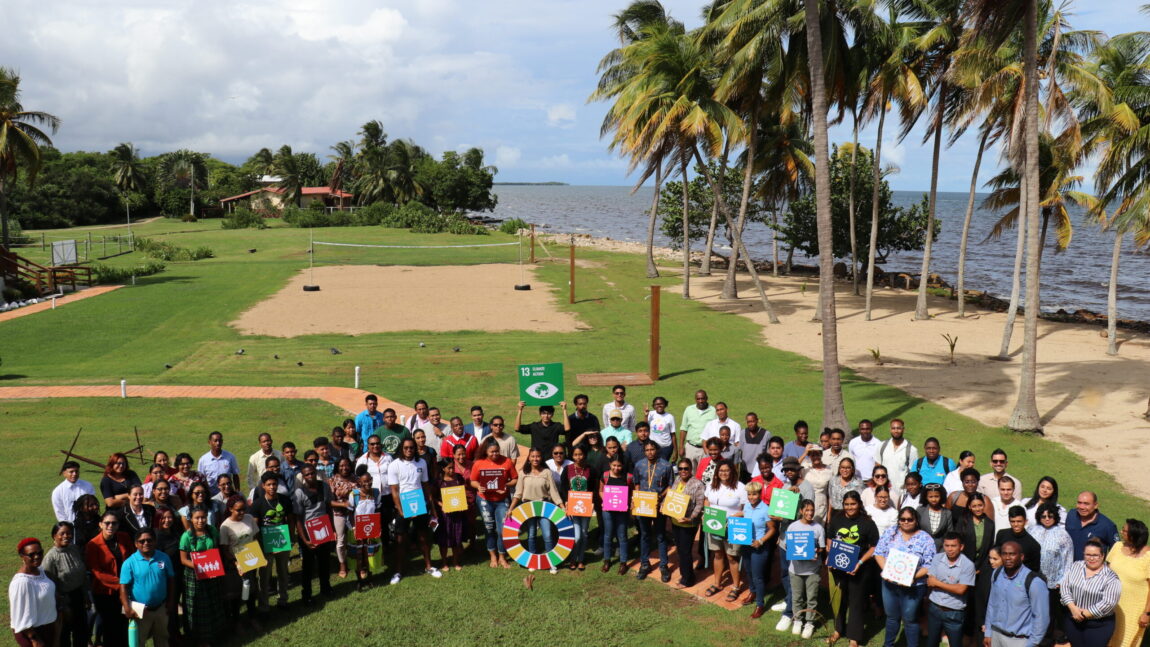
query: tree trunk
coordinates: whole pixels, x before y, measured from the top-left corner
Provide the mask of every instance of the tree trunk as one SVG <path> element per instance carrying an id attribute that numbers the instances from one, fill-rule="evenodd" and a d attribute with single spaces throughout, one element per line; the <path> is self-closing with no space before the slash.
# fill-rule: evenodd
<path id="1" fill-rule="evenodd" d="M 881 162 L 882 140 L 886 111 L 886 97 L 884 93 L 880 109 L 873 168 L 874 183 L 872 197 L 872 215 L 869 239 L 867 274 L 867 279 L 865 291 L 865 321 L 871 321 L 875 265 L 877 250 L 877 240 L 879 221 L 880 190 L 881 184 Z"/>
<path id="2" fill-rule="evenodd" d="M 686 152 L 681 155 L 680 167 L 683 184 L 683 212 L 682 216 L 683 236 L 683 263 L 684 267 L 683 280 L 683 299 L 690 299 L 690 240 L 689 217 L 689 186 L 687 172 L 688 160 Z"/>
<path id="3" fill-rule="evenodd" d="M 1025 216 L 1028 220 L 1027 243 L 1027 272 L 1022 363 L 1018 399 L 1008 424 L 1009 429 L 1018 432 L 1042 432 L 1042 423 L 1037 407 L 1036 394 L 1038 323 L 1040 296 L 1040 244 L 1038 227 L 1039 175 L 1037 42 L 1037 0 L 1027 0 L 1024 28 L 1025 116 L 1025 132 L 1026 160 L 1024 168 L 1028 178 L 1028 202 Z"/>
<path id="4" fill-rule="evenodd" d="M 730 209 L 723 198 L 717 204 L 726 221 L 727 227 L 733 232 L 734 240 L 732 246 L 732 251 L 739 251 L 744 258 L 749 272 L 760 296 L 761 301 L 770 323 L 777 324 L 779 321 L 767 296 L 752 258 L 743 243 L 741 228 L 735 225 L 731 216 Z M 716 187 L 717 183 L 706 166 L 702 162 L 699 152 L 696 148 L 695 155 L 703 170 L 705 178 L 712 187 Z"/>
<path id="5" fill-rule="evenodd" d="M 965 317 L 965 267 L 968 238 L 973 215 L 978 175 L 983 154 L 990 132 L 989 128 L 985 128 L 980 140 L 972 175 L 967 208 L 965 214 L 960 244 L 957 273 L 957 287 L 958 309 L 957 317 Z"/>
<path id="6" fill-rule="evenodd" d="M 708 277 L 711 273 L 711 257 L 713 253 L 713 245 L 717 227 L 719 211 L 718 203 L 721 198 L 722 185 L 720 184 L 713 198 L 712 212 L 706 241 L 705 252 L 699 274 Z M 730 143 L 729 139 L 724 142 L 724 146 L 720 161 L 720 178 L 725 178 Z M 729 265 L 734 266 L 736 259 L 736 250 L 732 249 Z"/>
<path id="7" fill-rule="evenodd" d="M 787 252 L 787 257 L 785 263 L 785 274 L 789 275 L 793 268 L 793 263 L 794 247 L 788 247 Z"/>
<path id="8" fill-rule="evenodd" d="M 1009 360 L 1009 348 L 1018 308 L 1021 289 L 1021 273 L 1025 247 L 1026 221 L 1020 215 L 1017 220 L 1016 227 L 1018 234 L 1012 278 L 1012 286 L 1006 321 L 999 355 L 994 359 Z M 1021 193 L 1025 193 L 1025 178 L 1020 184 Z M 1020 205 L 1020 214 L 1025 207 L 1024 200 Z"/>
<path id="9" fill-rule="evenodd" d="M 5 249 L 8 249 L 10 244 L 10 237 L 8 217 L 8 201 L 6 192 L 7 188 L 5 180 L 0 176 L 0 241 Z"/>
<path id="10" fill-rule="evenodd" d="M 659 278 L 659 272 L 653 257 L 653 242 L 656 225 L 660 195 L 662 165 L 661 163 L 656 166 L 655 176 L 654 197 L 652 206 L 650 211 L 647 232 L 647 278 Z"/>
<path id="11" fill-rule="evenodd" d="M 778 221 L 778 211 L 776 207 L 772 212 L 772 274 L 775 278 L 779 276 L 779 271 L 778 269 L 779 261 L 777 231 Z"/>
<path id="12" fill-rule="evenodd" d="M 804 0 L 808 60 L 812 91 L 812 108 L 814 120 L 814 151 L 816 158 L 816 173 L 815 184 L 820 272 L 819 277 L 820 286 L 819 297 L 822 308 L 823 383 L 823 428 L 849 429 L 842 393 L 837 340 L 837 329 L 833 269 L 833 241 L 831 213 L 830 159 L 829 155 L 826 95 L 818 0 Z"/>
<path id="13" fill-rule="evenodd" d="M 848 213 L 849 217 L 849 235 L 851 254 L 851 264 L 852 292 L 855 296 L 859 296 L 859 291 L 856 231 L 856 204 L 855 200 L 856 186 L 856 167 L 858 147 L 858 120 L 857 111 L 852 111 L 853 117 L 853 142 L 849 181 Z"/>
<path id="14" fill-rule="evenodd" d="M 1116 235 L 1112 255 L 1108 293 L 1107 326 L 1108 346 L 1107 355 L 1118 355 L 1118 348 L 1116 336 L 1117 310 L 1117 290 L 1118 274 L 1121 252 L 1121 247 L 1124 235 L 1120 230 Z"/>
<path id="15" fill-rule="evenodd" d="M 944 81 L 939 88 L 939 94 L 936 108 L 931 183 L 929 199 L 927 228 L 915 315 L 915 320 L 930 319 L 927 304 L 927 291 L 929 276 L 929 270 L 933 239 L 933 231 L 935 220 L 939 159 L 941 147 L 941 138 L 946 101 L 946 85 Z"/>
<path id="16" fill-rule="evenodd" d="M 733 235 L 736 241 L 742 241 L 742 234 L 749 205 L 750 194 L 753 183 L 753 175 L 757 138 L 754 132 L 758 102 L 756 97 L 752 101 L 750 124 L 752 131 L 749 138 L 746 151 L 746 157 L 747 161 L 745 169 L 738 217 Z M 737 262 L 739 254 L 739 244 L 733 245 L 721 295 L 722 299 L 738 299 L 737 278 Z M 749 268 L 753 262 L 748 256 L 745 260 Z M 732 226 L 728 221 L 728 227 Z"/>

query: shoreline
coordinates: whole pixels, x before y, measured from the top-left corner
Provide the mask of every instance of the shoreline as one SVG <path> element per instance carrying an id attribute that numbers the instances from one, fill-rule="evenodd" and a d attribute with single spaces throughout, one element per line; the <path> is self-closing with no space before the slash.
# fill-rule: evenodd
<path id="1" fill-rule="evenodd" d="M 1039 319 L 1056 323 L 1089 325 L 1106 329 L 1108 318 L 1106 314 L 1081 308 L 1070 311 L 1060 308 L 1054 311 L 1039 311 Z M 619 240 L 608 237 L 596 237 L 589 234 L 574 234 L 576 247 L 596 248 L 627 253 L 646 254 L 646 243 Z M 909 272 L 884 272 L 877 267 L 875 289 L 884 288 L 899 290 L 905 293 L 917 293 L 918 280 Z M 1004 299 L 980 290 L 965 289 L 967 308 L 975 308 L 1004 313 L 1009 309 L 1008 298 Z M 769 275 L 770 279 L 793 277 L 817 278 L 819 270 L 816 266 L 793 264 L 790 273 L 777 276 Z M 1150 321 L 1118 318 L 1116 325 L 1118 329 L 1150 334 Z M 682 252 L 668 247 L 654 246 L 655 259 L 682 262 Z M 955 289 L 936 274 L 931 274 L 929 290 L 950 290 L 949 301 L 956 302 Z M 538 239 L 566 246 L 571 234 L 537 234 Z M 720 254 L 712 254 L 712 268 L 726 271 L 728 258 Z M 755 265 L 760 274 L 771 274 L 771 261 L 758 261 Z M 701 266 L 704 254 L 700 251 L 691 251 L 691 263 L 693 267 Z M 845 263 L 836 262 L 836 284 L 849 282 L 839 276 L 840 265 L 845 276 Z M 740 261 L 740 274 L 745 273 L 745 263 Z M 1025 306 L 1019 305 L 1018 310 L 1019 316 L 1025 312 Z M 894 286 L 895 280 L 911 287 Z M 701 279 L 707 277 L 700 275 L 692 275 Z"/>

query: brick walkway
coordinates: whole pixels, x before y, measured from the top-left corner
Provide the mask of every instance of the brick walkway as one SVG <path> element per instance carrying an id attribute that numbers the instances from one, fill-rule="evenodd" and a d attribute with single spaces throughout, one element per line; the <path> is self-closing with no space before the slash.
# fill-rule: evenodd
<path id="1" fill-rule="evenodd" d="M 104 294 L 123 287 L 118 285 L 100 286 L 87 288 L 80 291 L 56 298 L 56 306 L 59 307 L 80 300 Z M 50 298 L 36 304 L 22 307 L 8 312 L 0 313 L 0 322 L 2 322 L 51 309 L 53 304 Z"/>
<path id="2" fill-rule="evenodd" d="M 344 387 L 290 387 L 139 385 L 128 384 L 127 391 L 128 398 L 201 398 L 224 399 L 313 399 L 325 401 L 350 413 L 357 413 L 363 409 L 364 398 L 370 391 Z M 0 387 L 0 399 L 76 398 L 81 397 L 120 397 L 120 385 L 28 386 Z M 743 608 L 742 602 L 726 603 L 725 596 L 729 588 L 708 599 L 703 594 L 709 583 L 711 570 L 697 570 L 697 585 L 683 591 L 701 600 L 732 610 Z M 380 397 L 379 410 L 391 408 L 405 418 L 413 415 L 414 409 Z M 529 448 L 521 445 L 518 465 L 521 469 Z M 631 560 L 632 567 L 626 577 L 634 577 L 638 567 L 637 560 Z M 677 554 L 673 547 L 669 550 L 672 566 L 677 565 Z M 659 573 L 656 569 L 647 579 L 659 583 Z M 598 561 L 588 565 L 589 570 L 599 568 Z M 770 620 L 765 615 L 763 622 L 774 622 L 774 613 Z M 672 583 L 678 579 L 678 571 L 674 570 Z M 657 554 L 653 554 L 652 564 L 658 564 Z M 630 540 L 637 543 L 638 535 Z"/>

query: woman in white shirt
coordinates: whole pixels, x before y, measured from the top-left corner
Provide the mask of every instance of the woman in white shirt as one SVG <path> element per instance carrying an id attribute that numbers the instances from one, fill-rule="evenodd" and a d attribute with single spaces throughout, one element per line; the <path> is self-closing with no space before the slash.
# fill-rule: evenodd
<path id="1" fill-rule="evenodd" d="M 38 539 L 28 538 L 18 542 L 18 553 L 21 559 L 21 567 L 14 575 L 9 587 L 10 622 L 17 644 L 21 645 L 38 646 L 50 644 L 54 641 L 54 624 L 57 620 L 55 585 L 40 568 L 44 555 L 44 551 Z"/>
<path id="2" fill-rule="evenodd" d="M 674 447 L 673 441 L 676 431 L 676 421 L 674 415 L 666 412 L 668 402 L 663 396 L 657 396 L 652 402 L 653 410 L 646 410 L 647 420 L 650 426 L 651 437 L 660 447 L 660 457 L 669 461 Z"/>
<path id="3" fill-rule="evenodd" d="M 891 505 L 891 498 L 890 489 L 883 484 L 867 492 L 873 492 L 874 504 L 864 507 L 867 513 L 875 523 L 880 536 L 896 524 L 899 511 Z"/>
<path id="4" fill-rule="evenodd" d="M 561 476 L 567 466 L 574 463 L 566 457 L 566 447 L 562 443 L 554 445 L 551 451 L 551 457 L 545 461 L 545 465 L 550 470 L 556 488 L 560 487 Z"/>
<path id="5" fill-rule="evenodd" d="M 728 517 L 741 517 L 743 513 L 743 506 L 749 502 L 745 485 L 738 481 L 735 467 L 728 459 L 720 459 L 714 477 L 704 494 L 706 506 L 718 508 L 725 511 Z M 721 591 L 725 573 L 730 572 L 732 585 L 726 599 L 730 602 L 736 602 L 741 591 L 741 576 L 738 562 L 741 546 L 729 543 L 725 536 L 721 537 L 707 533 L 708 546 L 714 558 L 714 565 L 711 585 L 704 594 L 709 597 Z"/>

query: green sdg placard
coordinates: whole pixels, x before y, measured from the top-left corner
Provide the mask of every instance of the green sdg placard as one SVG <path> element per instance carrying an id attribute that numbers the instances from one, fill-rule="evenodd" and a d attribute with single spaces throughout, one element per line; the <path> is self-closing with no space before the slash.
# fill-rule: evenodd
<path id="1" fill-rule="evenodd" d="M 520 400 L 531 406 L 556 405 L 564 399 L 563 369 L 562 363 L 549 363 L 546 364 L 519 365 L 518 371 Z"/>

